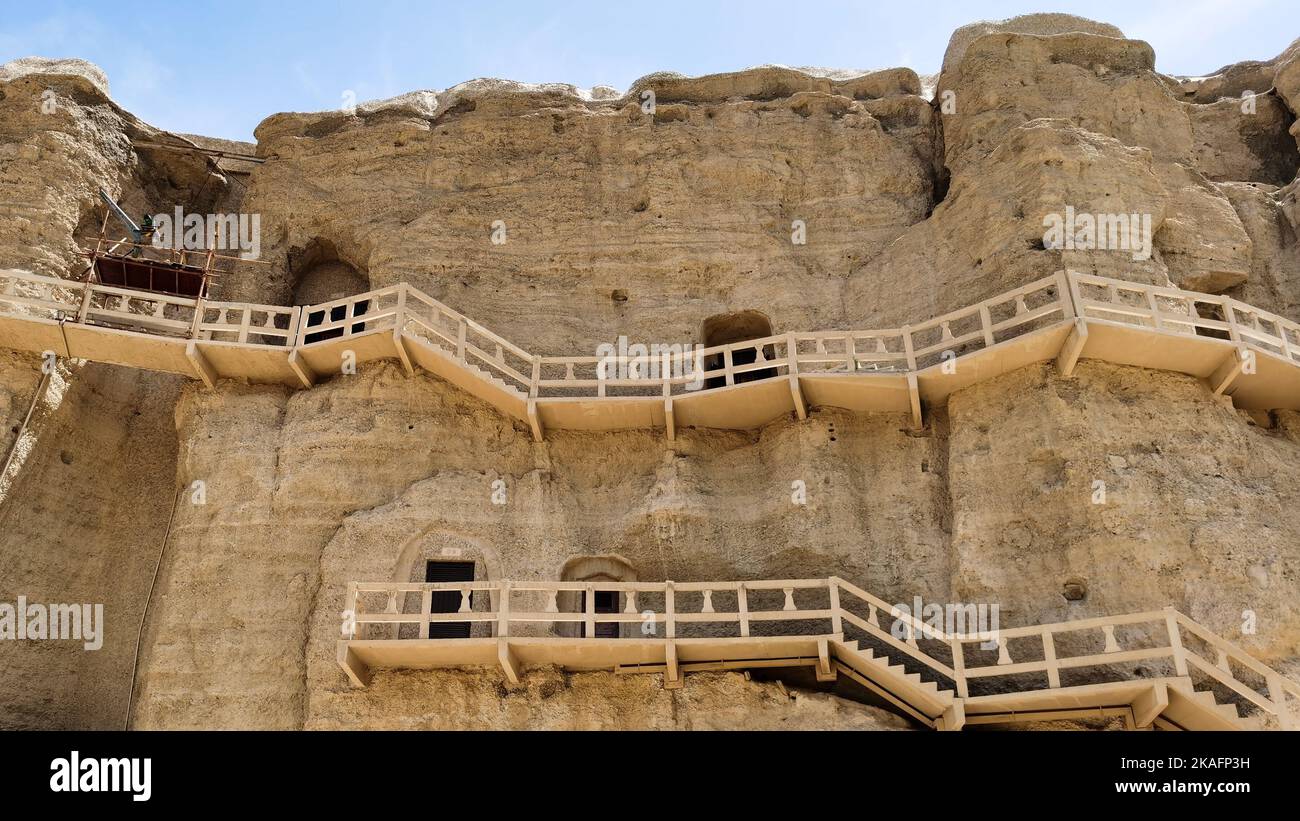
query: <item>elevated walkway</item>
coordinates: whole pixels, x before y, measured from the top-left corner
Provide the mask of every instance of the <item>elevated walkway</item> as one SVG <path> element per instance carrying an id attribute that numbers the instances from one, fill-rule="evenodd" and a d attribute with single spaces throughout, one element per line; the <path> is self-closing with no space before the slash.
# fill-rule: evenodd
<path id="1" fill-rule="evenodd" d="M 949 632 L 896 608 L 840 578 L 827 579 L 673 583 L 563 582 L 358 583 L 349 585 L 344 638 L 337 643 L 338 662 L 356 688 L 367 686 L 375 669 L 424 669 L 495 666 L 515 685 L 526 668 L 556 665 L 568 670 L 663 674 L 665 688 L 682 687 L 686 673 L 704 670 L 812 667 L 819 681 L 851 680 L 925 727 L 954 731 L 968 725 L 1109 718 L 1122 720 L 1127 728 L 1235 730 L 1266 726 L 1295 729 L 1300 718 L 1300 686 L 1173 609 L 1001 630 L 984 623 L 978 631 Z M 434 592 L 459 592 L 461 605 L 456 612 L 433 612 Z M 430 639 L 431 623 L 460 624 L 468 638 Z M 613 593 L 617 612 L 596 612 L 597 592 Z M 619 637 L 602 637 L 597 626 L 615 624 Z"/>
<path id="2" fill-rule="evenodd" d="M 809 407 L 830 406 L 854 411 L 908 413 L 920 427 L 925 406 L 943 403 L 952 392 L 1035 362 L 1054 360 L 1067 377 L 1081 358 L 1173 371 L 1201 378 L 1214 394 L 1230 396 L 1236 407 L 1251 410 L 1300 409 L 1300 325 L 1230 298 L 1063 272 L 942 317 L 895 329 L 795 333 L 661 356 L 537 356 L 405 283 L 326 303 L 295 308 L 185 298 L 13 272 L 0 275 L 0 346 L 190 376 L 211 385 L 226 378 L 307 388 L 353 364 L 396 358 L 410 374 L 418 367 L 435 374 L 528 425 L 538 442 L 548 430 L 664 429 L 670 439 L 680 427 L 751 429 L 792 413 L 804 418 Z"/>

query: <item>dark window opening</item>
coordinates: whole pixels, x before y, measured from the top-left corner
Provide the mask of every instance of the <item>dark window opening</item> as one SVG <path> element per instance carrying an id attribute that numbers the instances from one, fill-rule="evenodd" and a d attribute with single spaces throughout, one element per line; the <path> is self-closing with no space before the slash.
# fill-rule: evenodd
<path id="1" fill-rule="evenodd" d="M 769 337 L 773 334 L 770 320 L 760 312 L 752 310 L 714 316 L 704 320 L 702 331 L 703 344 L 707 348 Z M 739 384 L 766 379 L 777 375 L 776 368 L 761 368 L 742 373 L 734 373 L 734 383 Z M 732 363 L 734 368 L 751 365 L 758 361 L 757 348 L 746 348 L 732 351 Z M 725 356 L 722 352 L 704 357 L 704 368 L 709 371 L 726 367 Z M 708 378 L 705 382 L 706 389 L 726 386 L 725 374 Z M 770 361 L 775 357 L 775 350 L 771 345 L 763 347 L 763 357 Z"/>
<path id="2" fill-rule="evenodd" d="M 611 591 L 595 590 L 594 595 L 594 613 L 618 613 L 618 591 Z M 619 628 L 620 624 L 616 622 L 596 622 L 595 627 L 595 638 L 620 638 Z M 584 591 L 581 597 L 581 604 L 582 612 L 586 613 L 586 592 Z M 580 626 L 580 636 L 586 638 L 586 623 L 582 622 Z"/>
<path id="3" fill-rule="evenodd" d="M 468 582 L 474 580 L 475 568 L 474 562 L 454 562 L 428 561 L 426 568 L 426 583 Z M 429 626 L 429 637 L 437 639 L 452 638 L 469 638 L 471 634 L 471 622 L 431 622 Z M 461 609 L 462 593 L 454 591 L 433 591 L 431 599 L 431 613 L 455 613 Z M 473 607 L 473 593 L 471 591 L 468 604 Z"/>
<path id="4" fill-rule="evenodd" d="M 301 306 L 319 305 L 366 292 L 371 286 L 367 275 L 341 259 L 334 244 L 319 237 L 300 249 L 289 249 L 289 268 L 293 275 L 293 304 Z M 339 305 L 324 309 L 308 311 L 303 324 L 308 328 L 331 322 L 341 322 L 347 318 L 347 305 Z M 304 338 L 306 344 L 342 337 L 349 329 L 353 334 L 365 330 L 365 322 L 358 321 L 346 326 L 306 334 Z M 355 303 L 353 317 L 359 317 L 368 311 L 368 299 Z"/>
<path id="5" fill-rule="evenodd" d="M 344 326 L 314 333 L 308 333 L 305 337 L 305 344 L 336 338 L 343 336 L 345 331 Z M 308 312 L 306 326 L 310 327 L 324 325 L 326 310 Z M 329 322 L 343 321 L 346 317 L 347 305 L 341 305 L 329 309 Z M 355 305 L 354 316 L 362 316 L 368 309 L 368 300 L 360 300 Z M 354 322 L 351 326 L 351 332 L 356 335 L 365 329 L 365 322 Z"/>

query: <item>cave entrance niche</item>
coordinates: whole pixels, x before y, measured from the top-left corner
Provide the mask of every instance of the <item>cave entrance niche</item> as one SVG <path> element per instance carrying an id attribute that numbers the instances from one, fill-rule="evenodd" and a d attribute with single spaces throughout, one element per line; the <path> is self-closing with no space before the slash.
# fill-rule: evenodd
<path id="1" fill-rule="evenodd" d="M 351 297 L 372 290 L 368 275 L 340 258 L 333 243 L 319 238 L 310 242 L 305 249 L 290 251 L 289 268 L 293 281 L 292 301 L 295 306 L 317 305 Z M 347 318 L 347 305 L 340 305 L 307 313 L 306 324 L 308 328 L 331 322 L 338 322 Z M 345 334 L 344 326 L 306 334 L 305 344 L 337 338 Z M 369 309 L 368 300 L 356 302 L 354 316 L 362 315 Z M 365 322 L 356 322 L 349 327 L 353 335 L 365 329 Z"/>
<path id="2" fill-rule="evenodd" d="M 715 315 L 704 320 L 701 330 L 701 337 L 706 348 L 765 338 L 773 335 L 770 319 L 764 313 L 754 310 L 744 310 L 737 312 Z M 776 368 L 763 368 L 735 374 L 734 382 L 738 384 L 766 379 L 777 375 Z M 735 367 L 751 365 L 757 361 L 757 348 L 749 348 L 732 351 L 732 362 Z M 725 368 L 725 354 L 715 353 L 704 357 L 704 369 L 708 371 Z M 705 379 L 705 390 L 726 386 L 725 374 Z M 763 357 L 770 361 L 776 356 L 773 346 L 763 346 Z"/>
<path id="3" fill-rule="evenodd" d="M 453 582 L 471 582 L 475 580 L 475 562 L 469 561 L 427 560 L 426 564 L 425 581 L 430 583 Z M 429 624 L 429 639 L 471 638 L 471 622 L 460 622 L 434 621 Z M 459 612 L 463 601 L 461 594 L 455 591 L 436 591 L 431 594 L 431 614 L 443 614 Z M 466 600 L 472 611 L 473 603 L 473 591 Z"/>
<path id="4" fill-rule="evenodd" d="M 388 579 L 394 582 L 417 585 L 427 582 L 484 582 L 499 577 L 501 569 L 496 549 L 488 542 L 435 525 L 409 538 L 400 549 Z M 428 613 L 459 613 L 463 604 L 478 617 L 466 620 L 428 621 L 430 639 L 473 638 L 489 638 L 495 635 L 496 621 L 482 618 L 483 614 L 495 611 L 501 605 L 497 591 L 476 591 L 463 598 L 461 592 L 454 591 L 433 591 Z M 421 639 L 421 624 L 414 620 L 396 626 L 396 631 L 381 625 L 371 625 L 368 638 Z M 404 616 L 425 613 L 422 592 L 413 588 L 393 601 Z"/>
<path id="5" fill-rule="evenodd" d="M 594 613 L 621 613 L 626 606 L 627 594 L 617 590 L 601 590 L 599 582 L 637 582 L 636 571 L 626 559 L 618 556 L 604 556 L 576 557 L 567 561 L 561 573 L 561 581 L 593 582 Z M 557 596 L 560 612 L 586 613 L 587 591 L 566 591 Z M 597 621 L 594 632 L 596 638 L 620 638 L 626 636 L 625 628 L 632 628 L 637 625 L 626 625 L 616 622 L 601 622 Z M 586 626 L 584 622 L 556 624 L 557 633 L 578 638 L 586 638 Z"/>

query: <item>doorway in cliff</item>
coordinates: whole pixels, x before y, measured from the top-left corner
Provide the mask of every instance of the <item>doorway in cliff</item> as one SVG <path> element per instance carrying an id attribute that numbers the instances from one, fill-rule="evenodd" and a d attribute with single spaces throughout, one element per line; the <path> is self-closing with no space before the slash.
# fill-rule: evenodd
<path id="1" fill-rule="evenodd" d="M 593 590 L 594 604 L 594 613 L 619 613 L 619 594 L 616 590 Z M 620 625 L 616 622 L 596 622 L 593 635 L 597 638 L 620 638 Z M 580 605 L 582 612 L 586 612 L 586 592 L 584 591 L 581 596 Z M 580 625 L 580 637 L 586 637 L 586 623 Z"/>
<path id="2" fill-rule="evenodd" d="M 637 572 L 625 558 L 613 555 L 576 557 L 570 559 L 562 569 L 560 576 L 562 581 L 577 581 L 591 583 L 590 594 L 593 598 L 593 612 L 599 614 L 616 614 L 622 612 L 626 604 L 626 594 L 616 589 L 601 589 L 601 582 L 621 583 L 638 581 Z M 561 593 L 559 603 L 561 612 L 586 613 L 588 590 Z M 604 622 L 596 621 L 593 632 L 595 638 L 619 638 L 623 635 L 622 626 L 619 622 Z M 587 634 L 585 622 L 577 622 L 571 626 L 568 635 L 586 638 Z"/>
<path id="3" fill-rule="evenodd" d="M 371 290 L 371 285 L 368 276 L 350 263 L 341 259 L 335 245 L 327 240 L 318 238 L 310 242 L 303 250 L 290 252 L 289 266 L 293 279 L 293 304 L 297 306 L 318 305 L 348 298 Z M 306 319 L 307 327 L 339 322 L 347 318 L 347 305 L 335 305 L 321 310 L 308 312 Z M 307 344 L 343 336 L 346 327 L 341 326 L 307 334 L 305 340 Z M 368 301 L 363 300 L 356 303 L 353 316 L 360 316 L 368 310 Z M 350 325 L 351 332 L 355 334 L 365 330 L 365 322 L 355 322 Z"/>
<path id="4" fill-rule="evenodd" d="M 766 315 L 755 309 L 710 316 L 702 324 L 701 336 L 705 347 L 709 348 L 769 337 L 773 334 L 771 323 Z M 777 373 L 775 368 L 759 368 L 734 375 L 734 383 L 739 384 L 774 377 Z M 758 348 L 752 347 L 732 351 L 732 367 L 752 365 L 757 361 Z M 707 371 L 724 368 L 725 364 L 725 354 L 721 352 L 704 357 L 704 366 Z M 710 389 L 727 385 L 725 375 L 711 377 L 705 381 L 705 388 Z M 775 357 L 773 346 L 763 346 L 763 355 L 768 361 Z"/>
<path id="5" fill-rule="evenodd" d="M 475 570 L 475 563 L 471 561 L 428 561 L 426 565 L 425 581 L 431 583 L 462 582 L 474 582 Z M 429 624 L 429 639 L 471 638 L 471 622 L 460 622 L 434 621 Z M 431 613 L 459 613 L 462 603 L 462 596 L 460 592 L 454 591 L 434 591 L 431 595 Z M 467 605 L 472 609 L 474 592 L 470 591 Z"/>

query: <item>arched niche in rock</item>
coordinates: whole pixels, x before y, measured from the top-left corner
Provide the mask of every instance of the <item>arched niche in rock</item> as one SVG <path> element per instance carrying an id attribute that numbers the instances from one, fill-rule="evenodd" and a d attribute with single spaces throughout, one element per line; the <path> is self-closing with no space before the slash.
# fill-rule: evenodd
<path id="1" fill-rule="evenodd" d="M 572 557 L 565 562 L 560 575 L 561 581 L 620 582 L 634 582 L 638 580 L 637 572 L 628 560 L 618 555 L 608 554 L 604 555 Z M 598 588 L 594 591 L 595 613 L 621 613 L 626 609 L 627 595 L 618 591 L 602 590 Z M 557 607 L 562 612 L 586 612 L 586 591 L 564 591 L 557 596 Z M 595 633 L 596 638 L 616 638 L 629 636 L 640 627 L 635 624 L 597 623 Z M 585 636 L 585 624 L 580 623 L 557 624 L 556 631 L 560 635 L 580 637 Z"/>
<path id="2" fill-rule="evenodd" d="M 446 530 L 433 529 L 414 537 L 403 544 L 393 566 L 391 581 L 412 583 L 462 581 L 486 581 L 500 578 L 499 557 L 494 547 L 479 539 Z M 485 638 L 494 636 L 495 624 L 491 622 L 430 622 L 430 638 L 453 638 L 462 637 Z M 473 612 L 492 612 L 499 606 L 497 593 L 479 591 L 470 594 L 469 605 Z M 462 602 L 460 594 L 455 592 L 433 594 L 433 612 L 458 612 Z M 422 602 L 421 593 L 410 593 L 399 597 L 398 607 L 403 614 L 419 614 Z M 399 634 L 399 638 L 419 638 L 419 624 L 403 624 Z M 377 632 L 383 628 L 371 628 Z"/>
<path id="3" fill-rule="evenodd" d="M 340 257 L 334 243 L 322 238 L 315 238 L 302 249 L 291 249 L 288 262 L 292 283 L 292 301 L 295 306 L 317 305 L 358 295 L 371 290 L 371 284 L 367 274 Z M 306 323 L 310 327 L 346 319 L 346 306 L 335 306 L 328 309 L 308 312 Z M 344 335 L 344 326 L 307 334 L 306 342 L 310 343 L 338 337 Z M 367 300 L 356 303 L 354 316 L 364 314 L 369 306 Z M 353 334 L 365 330 L 364 321 L 351 324 Z"/>
<path id="4" fill-rule="evenodd" d="M 700 336 L 706 348 L 765 338 L 773 335 L 771 320 L 758 310 L 743 310 L 708 317 L 702 324 Z M 765 379 L 776 375 L 776 368 L 762 368 L 734 375 L 734 382 L 738 384 Z M 732 361 L 735 367 L 754 364 L 757 360 L 757 348 L 745 349 L 733 350 Z M 703 358 L 705 370 L 722 369 L 726 363 L 723 353 L 714 353 Z M 723 387 L 726 383 L 725 376 L 719 375 L 706 380 L 705 389 Z M 763 356 L 770 360 L 776 355 L 773 346 L 764 346 Z"/>

